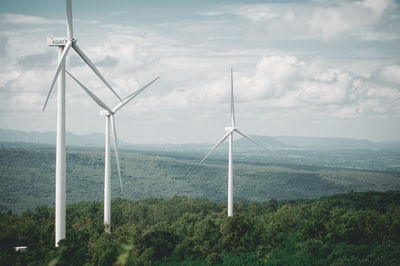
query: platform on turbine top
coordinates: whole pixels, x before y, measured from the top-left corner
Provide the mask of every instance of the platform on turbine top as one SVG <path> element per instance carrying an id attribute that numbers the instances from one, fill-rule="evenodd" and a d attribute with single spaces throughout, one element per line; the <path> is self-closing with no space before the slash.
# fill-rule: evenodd
<path id="1" fill-rule="evenodd" d="M 63 38 L 47 38 L 47 42 L 48 46 L 65 46 L 68 40 L 69 39 Z"/>

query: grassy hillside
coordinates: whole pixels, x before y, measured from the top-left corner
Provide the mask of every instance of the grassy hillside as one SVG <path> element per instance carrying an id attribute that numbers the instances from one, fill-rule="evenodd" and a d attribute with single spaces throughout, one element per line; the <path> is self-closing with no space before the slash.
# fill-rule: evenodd
<path id="1" fill-rule="evenodd" d="M 239 158 L 234 166 L 234 201 L 247 200 L 263 202 L 273 199 L 280 200 L 286 200 L 302 198 L 313 198 L 351 191 L 383 191 L 391 189 L 400 189 L 400 178 L 397 172 L 368 171 L 314 166 L 290 165 L 272 165 L 258 161 L 254 164 L 243 164 L 245 160 Z M 200 165 L 197 160 L 185 159 L 184 153 L 180 153 L 179 158 L 163 157 L 142 154 L 131 151 L 121 151 L 121 168 L 124 187 L 124 193 L 120 192 L 115 162 L 112 160 L 112 196 L 135 200 L 147 198 L 170 198 L 174 196 L 186 196 L 190 198 L 204 198 L 219 202 L 225 202 L 227 197 L 227 166 L 225 160 L 212 160 L 208 163 Z M 9 144 L 0 146 L 0 176 L 1 180 L 0 191 L 0 210 L 5 211 L 9 209 L 17 213 L 41 205 L 54 206 L 54 182 L 55 150 L 53 146 L 33 145 L 15 145 Z M 73 148 L 67 151 L 67 203 L 73 203 L 83 201 L 101 201 L 103 197 L 104 155 L 102 150 Z"/>

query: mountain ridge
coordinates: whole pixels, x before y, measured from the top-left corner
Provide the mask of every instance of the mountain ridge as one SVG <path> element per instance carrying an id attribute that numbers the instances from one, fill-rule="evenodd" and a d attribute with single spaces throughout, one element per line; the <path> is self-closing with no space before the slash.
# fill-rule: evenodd
<path id="1" fill-rule="evenodd" d="M 20 142 L 40 144 L 56 144 L 56 132 L 46 132 L 30 131 L 30 132 L 18 130 L 0 129 L 0 141 L 5 142 Z M 97 147 L 104 147 L 105 140 L 105 136 L 103 133 L 95 132 L 82 135 L 67 131 L 66 136 L 66 145 L 69 146 Z M 130 145 L 130 144 L 118 138 L 119 144 L 122 145 Z"/>
<path id="2" fill-rule="evenodd" d="M 368 140 L 348 138 L 324 137 L 290 136 L 272 136 L 250 135 L 256 140 L 267 147 L 280 149 L 295 148 L 349 148 L 372 149 L 400 149 L 400 142 L 373 142 Z M 0 128 L 0 142 L 20 142 L 42 144 L 56 144 L 56 132 L 46 132 L 14 130 Z M 66 141 L 68 146 L 95 147 L 104 147 L 105 134 L 96 132 L 85 134 L 77 134 L 69 131 L 67 132 Z M 251 149 L 255 148 L 254 144 L 242 138 L 235 140 L 235 148 Z M 144 146 L 152 146 L 157 144 L 133 144 L 118 138 L 119 145 L 123 148 L 130 148 L 135 145 Z M 177 146 L 181 147 L 188 146 L 203 146 L 207 143 L 190 143 L 186 144 L 165 144 L 160 146 Z"/>

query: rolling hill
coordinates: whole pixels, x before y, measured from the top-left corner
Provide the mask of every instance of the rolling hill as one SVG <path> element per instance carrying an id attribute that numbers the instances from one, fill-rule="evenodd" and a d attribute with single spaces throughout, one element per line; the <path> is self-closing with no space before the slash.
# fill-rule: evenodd
<path id="1" fill-rule="evenodd" d="M 313 198 L 351 191 L 384 191 L 392 189 L 400 189 L 400 177 L 399 172 L 392 172 L 349 169 L 333 167 L 275 164 L 264 162 L 251 163 L 248 158 L 243 159 L 238 155 L 234 168 L 234 201 L 247 200 L 263 202 L 273 199 L 280 200 L 288 200 L 302 198 Z M 136 200 L 152 197 L 159 198 L 170 198 L 176 196 L 185 196 L 191 198 L 203 198 L 220 202 L 226 201 L 227 193 L 227 167 L 225 158 L 212 158 L 205 164 L 199 164 L 198 159 L 188 156 L 186 160 L 181 152 L 178 158 L 144 154 L 129 150 L 121 150 L 121 166 L 124 188 L 123 194 L 119 189 L 115 161 L 112 159 L 112 196 Z M 37 145 L 2 143 L 0 147 L 0 171 L 1 185 L 0 210 L 5 211 L 9 209 L 20 214 L 25 209 L 32 209 L 40 205 L 54 206 L 54 183 L 55 147 L 48 145 Z M 67 199 L 68 203 L 84 201 L 103 201 L 104 156 L 102 149 L 98 148 L 86 149 L 69 147 L 67 151 Z"/>

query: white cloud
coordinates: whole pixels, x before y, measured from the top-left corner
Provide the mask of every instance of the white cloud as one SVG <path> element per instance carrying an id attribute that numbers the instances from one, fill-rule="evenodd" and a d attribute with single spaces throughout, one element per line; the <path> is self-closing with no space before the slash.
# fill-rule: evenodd
<path id="1" fill-rule="evenodd" d="M 344 34 L 350 34 L 354 36 L 363 36 L 364 39 L 373 37 L 378 33 L 375 33 L 375 26 L 379 24 L 382 19 L 388 19 L 382 16 L 386 12 L 392 10 L 396 7 L 392 0 L 367 0 L 360 2 L 354 2 L 340 1 L 336 4 L 331 5 L 326 7 L 322 6 L 315 8 L 309 22 L 311 33 L 321 34 L 322 38 L 329 39 Z"/>
<path id="2" fill-rule="evenodd" d="M 369 97 L 380 98 L 385 98 L 391 100 L 396 101 L 400 100 L 400 91 L 392 88 L 382 87 L 381 88 L 373 87 L 368 90 L 367 94 Z"/>
<path id="3" fill-rule="evenodd" d="M 329 68 L 317 62 L 308 62 L 302 61 L 295 57 L 296 56 L 265 56 L 259 61 L 253 74 L 242 78 L 242 84 L 243 88 L 240 93 L 241 99 L 248 100 L 274 100 L 274 106 L 279 107 L 298 107 L 302 106 L 317 107 L 323 105 L 342 105 L 347 103 L 353 101 L 356 96 L 357 84 L 348 73 L 346 73 L 339 69 Z"/>
<path id="4" fill-rule="evenodd" d="M 199 12 L 200 15 L 209 16 L 235 15 L 245 18 L 255 23 L 259 23 L 268 21 L 275 18 L 280 16 L 276 13 L 272 12 L 269 5 L 261 4 L 247 4 L 245 5 L 241 5 L 239 8 L 235 7 L 225 6 L 221 7 L 220 6 L 221 10 L 211 10 L 203 12 Z M 290 18 L 291 14 L 288 13 L 287 18 L 291 19 Z"/>
<path id="5" fill-rule="evenodd" d="M 42 17 L 35 16 L 31 16 L 20 14 L 10 13 L 6 13 L 4 14 L 0 14 L 0 23 L 3 24 L 21 24 L 26 26 L 35 25 L 48 24 L 52 23 L 56 23 L 60 24 L 61 23 L 65 23 L 65 20 L 56 20 L 46 19 Z"/>
<path id="6" fill-rule="evenodd" d="M 265 22 L 275 18 L 279 17 L 279 15 L 271 11 L 271 10 L 268 6 L 264 5 L 244 5 L 238 9 L 231 12 L 234 14 L 242 16 L 256 23 Z"/>
<path id="7" fill-rule="evenodd" d="M 9 71 L 11 72 L 0 73 L 0 87 L 7 85 L 5 84 L 16 79 L 20 76 L 20 72 L 13 70 Z"/>
<path id="8" fill-rule="evenodd" d="M 282 19 L 283 17 L 283 20 L 290 22 L 294 21 L 296 17 L 297 16 L 293 13 L 295 12 L 289 11 L 285 13 L 284 12 Z"/>
<path id="9" fill-rule="evenodd" d="M 236 103 L 240 106 L 244 106 L 247 111 L 245 115 L 252 116 L 268 117 L 277 110 L 287 110 L 293 119 L 299 114 L 310 115 L 315 118 L 324 119 L 332 118 L 349 119 L 380 117 L 395 117 L 400 108 L 400 100 L 398 90 L 388 87 L 375 87 L 374 74 L 366 78 L 352 74 L 341 69 L 329 67 L 322 61 L 304 61 L 292 55 L 282 55 L 264 56 L 255 65 L 253 71 L 234 72 L 234 83 Z M 207 79 L 182 88 L 173 90 L 166 95 L 143 99 L 143 106 L 150 106 L 155 109 L 164 108 L 177 111 L 194 113 L 198 109 L 211 110 L 223 117 L 227 114 L 226 107 L 229 102 L 229 90 L 230 82 L 228 73 L 221 72 L 217 75 L 211 76 Z"/>
<path id="10" fill-rule="evenodd" d="M 39 93 L 33 92 L 17 92 L 10 100 L 9 104 L 8 105 L 7 111 L 15 111 L 19 112 L 28 111 L 36 111 L 36 112 L 40 110 L 41 106 L 44 102 L 43 101 L 43 95 Z"/>
<path id="11" fill-rule="evenodd" d="M 334 38 L 354 38 L 366 41 L 377 40 L 392 40 L 400 38 L 399 32 L 394 28 L 398 23 L 398 5 L 392 0 L 383 0 L 343 1 L 340 0 L 327 3 L 321 3 L 313 1 L 306 4 L 302 3 L 280 3 L 248 4 L 217 6 L 205 12 L 200 13 L 205 16 L 223 16 L 224 22 L 229 21 L 233 25 L 238 26 L 236 34 L 247 34 L 254 39 L 274 40 L 297 39 L 317 39 L 330 40 Z M 237 16 L 248 20 L 249 24 L 245 22 L 238 25 Z M 217 21 L 212 21 L 216 28 L 222 25 Z M 198 31 L 202 26 L 196 25 L 195 27 Z M 238 30 L 243 24 L 243 31 Z"/>
<path id="12" fill-rule="evenodd" d="M 300 99 L 308 104 L 319 105 L 344 105 L 354 100 L 355 89 L 352 85 L 352 79 L 350 75 L 338 69 L 329 69 L 322 72 L 317 72 L 310 76 L 306 76 L 304 81 L 300 81 L 299 85 L 300 91 Z"/>
<path id="13" fill-rule="evenodd" d="M 386 66 L 376 73 L 376 78 L 381 81 L 388 83 L 394 84 L 396 85 L 400 85 L 400 66 L 398 65 L 392 65 L 390 66 Z"/>
<path id="14" fill-rule="evenodd" d="M 400 71 L 392 43 L 387 46 L 393 50 L 385 50 L 386 41 L 398 38 L 398 30 L 388 27 L 396 24 L 392 12 L 394 5 L 390 0 L 379 3 L 368 1 L 355 2 L 335 1 L 328 6 L 318 6 L 314 0 L 305 4 L 274 4 L 211 6 L 209 11 L 195 13 L 205 15 L 200 19 L 179 21 L 174 24 L 148 24 L 142 28 L 125 24 L 104 25 L 100 17 L 93 16 L 93 22 L 76 20 L 76 32 L 80 46 L 122 97 L 161 74 L 162 78 L 126 107 L 119 118 L 142 122 L 136 128 L 145 131 L 151 123 L 161 125 L 174 120 L 176 125 L 191 125 L 195 127 L 203 123 L 205 132 L 213 130 L 205 124 L 229 118 L 230 65 L 234 70 L 234 83 L 238 120 L 249 121 L 261 119 L 253 128 L 261 129 L 273 119 L 278 125 L 282 117 L 311 128 L 316 119 L 320 122 L 345 119 L 394 118 L 400 115 L 399 83 Z M 56 49 L 47 47 L 45 43 L 46 37 L 65 33 L 65 22 L 53 24 L 43 17 L 9 16 L 9 22 L 2 24 L 1 41 L 5 48 L 0 51 L 0 92 L 2 107 L 24 116 L 21 120 L 26 121 L 27 111 L 41 110 L 57 60 Z M 98 118 L 99 108 L 67 77 L 67 98 L 70 117 L 69 130 L 92 131 L 91 126 L 97 121 L 88 121 L 89 113 Z M 79 58 L 71 51 L 67 63 L 68 68 L 85 84 L 106 102 L 112 106 L 118 103 L 117 99 Z M 31 118 L 44 128 L 54 128 L 53 120 L 44 120 L 54 115 L 55 95 L 53 91 L 48 113 Z M 368 41 L 359 46 L 359 40 L 382 40 L 370 47 Z M 195 135 L 191 138 L 203 141 L 208 137 Z M 32 21 L 31 25 L 24 27 L 26 21 Z M 8 16 L 0 15 L 1 22 Z M 104 125 L 99 117 L 100 129 Z M 37 64 L 29 64 L 33 59 Z M 347 42 L 341 44 L 343 37 Z"/>
<path id="15" fill-rule="evenodd" d="M 362 34 L 360 34 L 360 39 L 364 41 L 378 41 L 382 42 L 386 41 L 390 41 L 394 40 L 399 39 L 399 36 L 396 34 L 385 32 L 373 32 L 369 31 L 371 32 L 366 32 Z"/>
<path id="16" fill-rule="evenodd" d="M 318 7 L 314 12 L 310 20 L 310 30 L 316 32 L 321 33 L 324 38 L 329 38 L 339 34 L 347 31 L 353 28 L 355 23 L 356 24 L 360 22 L 357 18 L 353 17 L 346 18 L 343 10 L 333 7 L 326 7 L 328 8 Z"/>
<path id="17" fill-rule="evenodd" d="M 263 57 L 257 64 L 254 75 L 242 78 L 243 85 L 248 89 L 240 95 L 246 99 L 264 98 L 267 97 L 279 98 L 287 93 L 288 90 L 293 90 L 293 82 L 297 77 L 302 67 L 303 63 L 298 61 L 296 57 L 292 56 L 270 56 L 266 57 Z"/>
<path id="18" fill-rule="evenodd" d="M 27 70 L 29 71 L 24 71 L 19 73 L 12 76 L 11 77 L 9 87 L 10 90 L 17 93 L 21 91 L 30 92 L 38 91 L 45 87 L 49 86 L 50 85 L 46 86 L 46 82 L 50 80 L 49 78 L 39 78 L 43 75 L 43 71 Z"/>
<path id="19" fill-rule="evenodd" d="M 209 16 L 220 16 L 225 14 L 224 12 L 220 11 L 206 11 L 205 12 L 201 12 L 197 13 L 200 15 Z"/>
<path id="20" fill-rule="evenodd" d="M 87 53 L 91 55 L 92 61 L 96 62 L 100 62 L 105 60 L 108 58 L 115 60 L 115 65 L 111 69 L 107 69 L 107 71 L 115 72 L 119 74 L 131 74 L 139 69 L 145 69 L 158 60 L 152 56 L 150 51 L 144 47 L 138 45 L 133 42 L 123 42 L 119 41 L 118 44 L 110 42 L 112 40 L 108 40 L 100 45 L 93 46 L 89 48 Z"/>
<path id="21" fill-rule="evenodd" d="M 383 13 L 390 8 L 392 8 L 396 5 L 395 4 L 393 0 L 366 0 L 361 3 L 361 5 L 366 7 L 372 10 L 375 15 L 377 16 L 381 16 L 382 14 Z"/>

